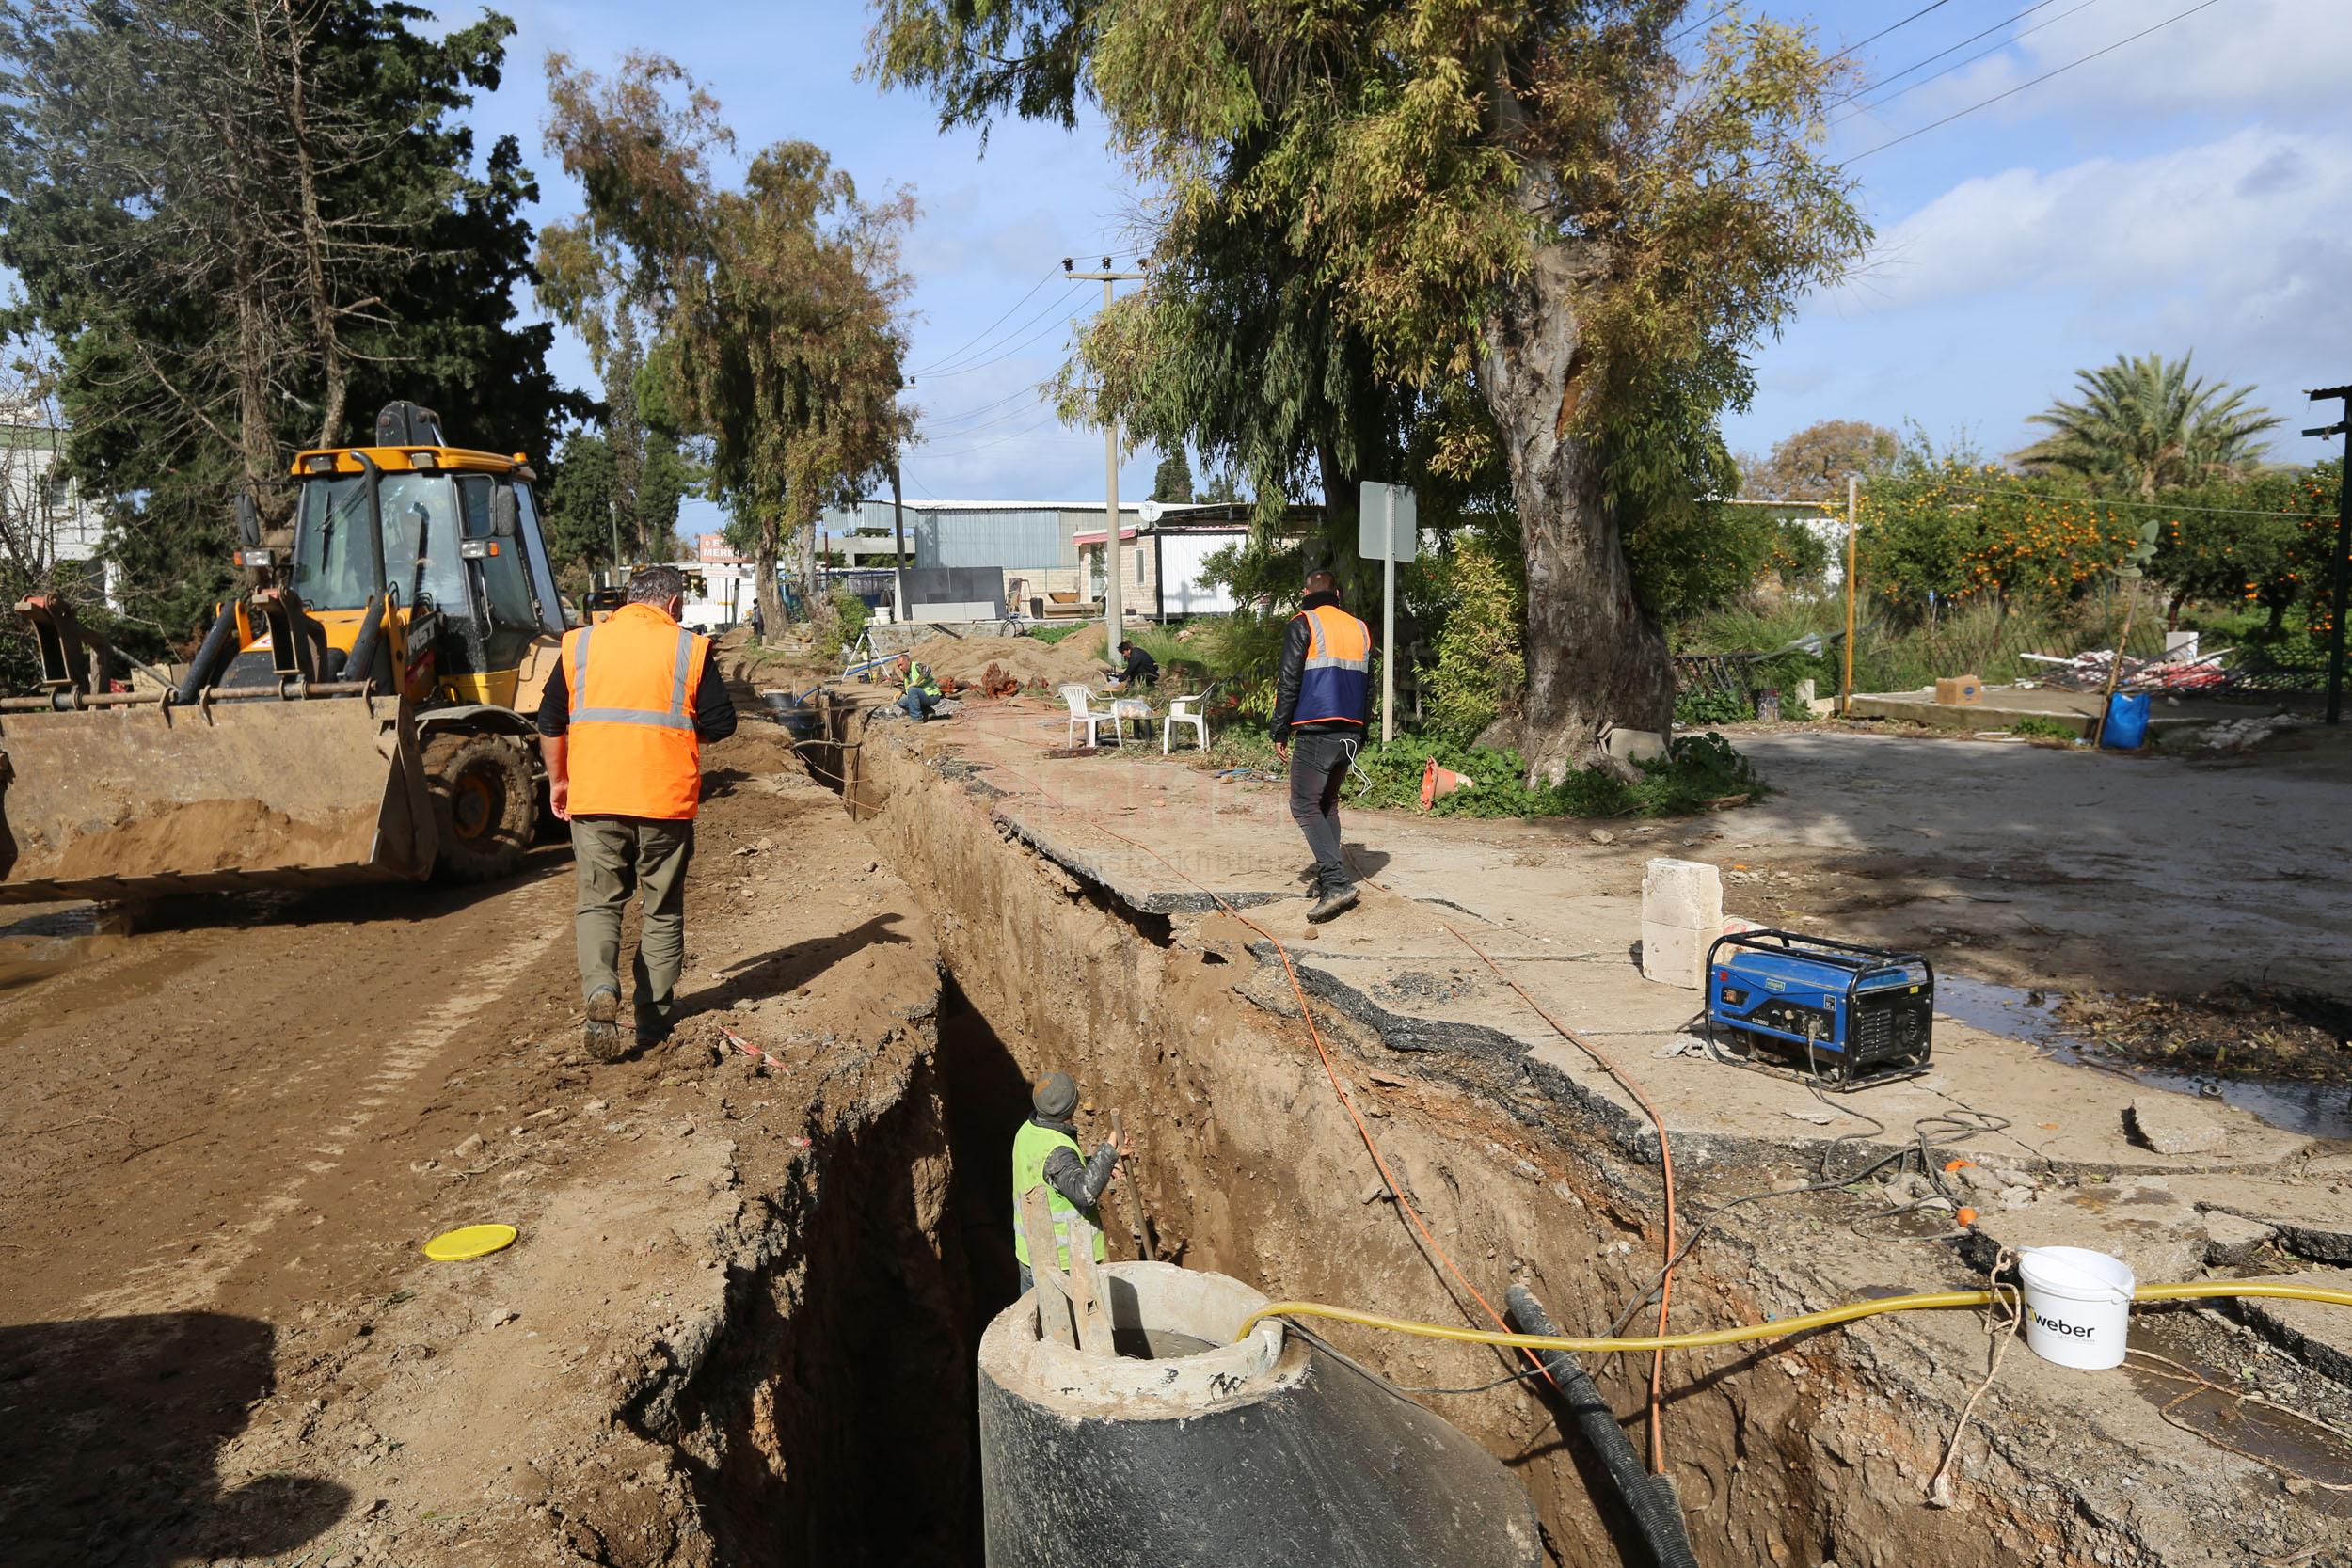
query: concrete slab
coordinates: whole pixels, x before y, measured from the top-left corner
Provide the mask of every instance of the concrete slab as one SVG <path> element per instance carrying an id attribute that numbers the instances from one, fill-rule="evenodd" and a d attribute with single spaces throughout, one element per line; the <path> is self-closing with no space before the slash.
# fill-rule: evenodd
<path id="1" fill-rule="evenodd" d="M 2277 1298 L 2236 1298 L 2233 1308 L 2244 1322 L 2315 1370 L 2339 1382 L 2352 1386 L 2352 1312 L 2337 1306 Z M 2291 1275 L 2266 1277 L 2264 1282 L 2294 1284 L 2343 1291 L 2352 1289 L 2352 1269 L 2327 1268 Z"/>
<path id="2" fill-rule="evenodd" d="M 2314 1178 L 2308 1168 L 2296 1178 L 2286 1180 L 2212 1174 L 2183 1178 L 2173 1184 L 2184 1196 L 2202 1208 L 2218 1210 L 2274 1227 L 2281 1245 L 2302 1257 L 2337 1264 L 2352 1264 L 2352 1174 L 2341 1173 Z"/>
<path id="3" fill-rule="evenodd" d="M 2095 730 L 2104 694 L 2066 691 L 2043 688 L 1985 687 L 1983 703 L 1976 705 L 1937 704 L 1932 687 L 1903 692 L 1853 694 L 1850 710 L 1854 717 L 1913 722 L 1934 728 L 1979 733 L 2010 729 L 2020 720 L 2029 718 L 2059 725 L 2087 739 Z M 2251 694 L 2239 698 L 2158 696 L 2152 705 L 2150 725 L 2153 730 L 2188 729 L 2275 711 L 2293 703 L 2274 693 Z"/>
<path id="4" fill-rule="evenodd" d="M 1530 997 L 1625 1067 L 1668 1120 L 1678 1157 L 1809 1155 L 1836 1140 L 1844 1158 L 1911 1145 L 1915 1125 L 1965 1108 L 1988 1113 L 1999 1131 L 1962 1131 L 1932 1121 L 1952 1153 L 2092 1174 L 2265 1170 L 2310 1142 L 2225 1105 L 2208 1108 L 2229 1138 L 2221 1152 L 2178 1156 L 2138 1148 L 2126 1137 L 2123 1106 L 2146 1088 L 2048 1058 L 2026 1044 L 1940 1020 L 1932 1071 L 1923 1078 L 1820 1098 L 1800 1084 L 1694 1054 L 1656 1054 L 1685 1037 L 1700 1008 L 1695 992 L 1644 980 L 1632 953 L 1641 929 L 1640 847 L 1534 836 L 1529 825 L 1342 812 L 1353 856 L 1368 885 L 1360 909 L 1319 928 L 1305 925 L 1304 852 L 1279 783 L 1220 777 L 1149 754 L 1042 761 L 1036 754 L 1057 739 L 1060 721 L 1033 701 L 981 705 L 940 732 L 1007 832 L 1132 911 L 1183 920 L 1228 902 L 1282 942 L 1313 1002 L 1357 1022 L 1389 1050 L 1441 1059 L 1432 1065 L 1486 1082 L 1516 1073 L 1539 1096 L 1600 1121 L 1636 1157 L 1656 1157 L 1645 1116 L 1607 1072 L 1539 1018 Z M 1274 1006 L 1292 1006 L 1279 971 L 1260 974 L 1250 992 Z M 1461 938 L 1487 952 L 1528 994 L 1520 997 Z M 1270 964 L 1272 946 L 1253 936 L 1251 949 Z"/>

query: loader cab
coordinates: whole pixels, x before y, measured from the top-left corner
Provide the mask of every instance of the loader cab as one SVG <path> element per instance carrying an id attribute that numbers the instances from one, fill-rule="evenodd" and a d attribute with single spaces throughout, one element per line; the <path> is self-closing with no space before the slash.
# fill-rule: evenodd
<path id="1" fill-rule="evenodd" d="M 378 420 L 378 436 L 430 437 L 430 442 L 307 451 L 294 460 L 298 495 L 288 583 L 326 632 L 330 668 L 354 646 L 367 604 L 378 596 L 389 607 L 388 652 L 398 658 L 399 683 L 414 698 L 513 705 L 518 674 L 535 642 L 561 637 L 567 623 L 544 541 L 530 469 L 522 459 L 443 445 L 437 420 L 411 404 L 393 404 Z"/>

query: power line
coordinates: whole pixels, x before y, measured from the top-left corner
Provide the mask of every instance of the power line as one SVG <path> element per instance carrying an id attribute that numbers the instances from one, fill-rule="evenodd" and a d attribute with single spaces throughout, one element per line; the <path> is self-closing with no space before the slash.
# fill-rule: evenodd
<path id="1" fill-rule="evenodd" d="M 956 423 L 988 413 L 1032 395 L 1038 390 L 1037 385 L 1025 385 L 1004 396 L 985 404 L 950 414 L 937 415 L 925 414 L 924 420 L 927 425 Z"/>
<path id="2" fill-rule="evenodd" d="M 1045 320 L 1062 308 L 1058 297 L 1048 300 L 1044 308 L 987 343 L 954 360 L 944 361 L 928 372 L 930 380 L 963 373 L 977 363 L 991 362 L 986 360 L 975 361 L 973 355 L 987 355 L 1002 349 L 1003 344 Z"/>
<path id="3" fill-rule="evenodd" d="M 930 458 L 945 458 L 967 455 L 1032 436 L 1048 426 L 1061 423 L 1058 413 L 1052 413 L 1043 419 L 1001 436 L 961 447 L 939 449 L 926 453 Z"/>
<path id="4" fill-rule="evenodd" d="M 1993 34 L 2052 4 L 2056 0 L 2037 0 L 2034 4 L 1996 24 L 1930 55 L 1899 71 L 1886 74 L 1868 87 L 1860 87 L 1839 99 L 1833 101 L 1829 107 L 1836 107 L 1884 86 L 1944 56 Z"/>
<path id="5" fill-rule="evenodd" d="M 1677 30 L 1666 38 L 1665 42 L 1671 44 L 1692 33 L 1705 27 L 1730 8 L 1732 0 L 1725 0 L 1696 22 Z"/>
<path id="6" fill-rule="evenodd" d="M 961 440 L 1015 420 L 1026 418 L 1038 411 L 1036 404 L 1026 406 L 1010 409 L 991 420 L 958 430 L 931 433 L 929 421 L 925 421 L 924 428 L 929 433 L 939 435 L 948 439 Z"/>
<path id="7" fill-rule="evenodd" d="M 2005 100 L 2114 51 L 2218 3 L 2218 0 L 2200 0 L 2200 3 L 2102 48 L 2017 86 L 1842 161 L 1841 168 L 1903 143 Z"/>
<path id="8" fill-rule="evenodd" d="M 1826 65 L 1847 58 L 1867 46 L 1949 3 L 1949 0 L 1931 0 L 1930 4 L 1872 34 L 1831 56 L 1822 63 Z"/>
<path id="9" fill-rule="evenodd" d="M 2042 23 L 2022 30 L 1998 43 L 1966 57 L 1934 73 L 1875 101 L 1860 104 L 1847 114 L 1836 117 L 1830 123 L 1834 125 L 1881 108 L 1908 94 L 2014 45 L 2025 38 L 2065 20 L 2094 4 L 2099 0 L 2081 0 L 2077 4 Z"/>
<path id="10" fill-rule="evenodd" d="M 1053 277 L 1054 274 L 1050 271 L 1035 283 L 997 318 L 963 344 L 934 362 L 934 366 L 950 364 L 970 350 L 1017 310 Z M 930 372 L 929 368 L 910 372 L 917 377 Z"/>
<path id="11" fill-rule="evenodd" d="M 972 373 L 1010 358 L 1057 329 L 1057 323 L 1049 323 L 1028 338 L 989 359 L 944 372 L 934 372 L 931 379 L 938 380 Z M 1050 314 L 1060 308 L 1058 302 L 1045 313 Z"/>

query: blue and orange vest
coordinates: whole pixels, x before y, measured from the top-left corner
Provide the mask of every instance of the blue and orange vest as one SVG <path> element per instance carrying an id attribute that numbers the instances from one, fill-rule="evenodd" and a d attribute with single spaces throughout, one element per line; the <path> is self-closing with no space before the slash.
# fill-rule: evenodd
<path id="1" fill-rule="evenodd" d="M 567 758 L 570 812 L 575 816 L 615 816 L 665 820 L 691 819 L 698 814 L 700 789 L 699 741 L 694 727 L 696 690 L 708 652 L 708 639 L 687 631 L 654 606 L 628 603 L 601 623 L 569 631 L 563 641 L 563 659 L 570 698 Z"/>
<path id="2" fill-rule="evenodd" d="M 1299 612 L 1308 625 L 1310 640 L 1293 724 L 1341 721 L 1362 727 L 1369 705 L 1369 657 L 1372 641 L 1367 624 L 1335 606 L 1323 605 Z"/>

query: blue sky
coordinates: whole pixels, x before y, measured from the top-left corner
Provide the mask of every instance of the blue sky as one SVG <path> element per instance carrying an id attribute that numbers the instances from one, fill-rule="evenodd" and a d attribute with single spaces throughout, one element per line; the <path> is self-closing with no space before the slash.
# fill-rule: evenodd
<path id="1" fill-rule="evenodd" d="M 1854 277 L 1810 299 L 1781 340 L 1758 345 L 1756 404 L 1726 421 L 1734 447 L 1757 451 L 1818 418 L 1917 420 L 1939 443 L 1964 430 L 1992 455 L 2025 444 L 2027 416 L 2067 389 L 2074 370 L 2128 352 L 2195 350 L 2201 372 L 2257 388 L 2292 427 L 2273 454 L 2307 462 L 2322 449 L 2291 434 L 2307 421 L 2303 388 L 2352 381 L 2352 0 L 2221 0 L 2038 86 L 1881 151 L 1882 145 L 2166 21 L 2194 0 L 1947 0 L 1855 52 L 1872 87 L 1841 111 L 1832 150 L 1853 162 L 1879 242 Z M 543 183 L 542 219 L 568 214 L 578 201 L 540 146 L 546 54 L 558 49 L 602 71 L 633 47 L 666 52 L 710 86 L 746 149 L 794 136 L 824 145 L 869 194 L 907 185 L 922 206 L 905 258 L 915 279 L 912 361 L 924 437 L 903 463 L 910 496 L 1098 499 L 1104 481 L 1101 434 L 1058 426 L 1029 390 L 1061 363 L 1072 320 L 1099 302 L 1100 287 L 1060 280 L 1060 258 L 1131 260 L 1148 242 L 1132 185 L 1094 120 L 1072 132 L 1009 121 L 990 136 L 939 135 L 928 102 L 854 80 L 868 13 L 854 2 L 668 7 L 507 0 L 518 25 L 503 87 L 476 104 L 481 138 L 516 133 Z M 1831 0 L 1766 13 L 1810 23 L 1832 50 L 1845 49 L 1918 10 L 1930 0 Z M 1143 494 L 1157 456 L 1147 449 L 1123 465 L 1121 494 Z M 586 356 L 567 341 L 558 368 L 587 385 Z M 714 525 L 701 507 L 681 530 Z"/>

